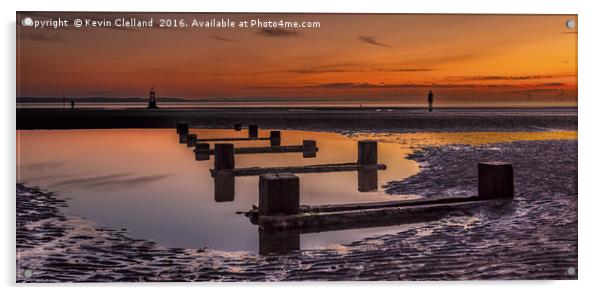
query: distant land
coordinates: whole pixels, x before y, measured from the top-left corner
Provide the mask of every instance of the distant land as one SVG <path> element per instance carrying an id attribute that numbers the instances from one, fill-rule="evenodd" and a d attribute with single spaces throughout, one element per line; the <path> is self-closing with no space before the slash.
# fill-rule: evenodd
<path id="1" fill-rule="evenodd" d="M 369 99 L 363 98 L 352 98 L 344 100 L 334 100 L 331 98 L 325 98 L 307 97 L 303 98 L 297 97 L 280 97 L 276 98 L 270 97 L 230 97 L 198 98 L 157 97 L 158 102 L 178 102 L 191 103 L 214 102 L 297 102 L 348 102 L 362 102 L 369 101 Z M 140 103 L 147 102 L 149 98 L 133 97 L 65 97 L 65 102 L 76 101 L 74 102 L 97 103 Z M 17 97 L 17 103 L 63 103 L 63 98 L 61 97 Z M 388 99 L 385 101 L 399 101 L 399 99 Z"/>
<path id="2" fill-rule="evenodd" d="M 393 102 L 398 103 L 410 100 L 404 97 L 394 98 L 377 98 L 379 99 L 360 97 L 351 97 L 343 99 L 334 99 L 330 97 L 267 97 L 245 96 L 239 97 L 221 97 L 199 98 L 160 97 L 156 97 L 158 102 L 171 102 L 200 103 L 207 102 L 211 103 L 220 102 L 296 102 L 330 102 L 334 103 L 357 102 L 384 102 L 382 103 Z M 66 103 L 70 101 L 92 103 L 138 103 L 147 102 L 149 98 L 137 97 L 65 97 Z M 17 103 L 62 103 L 63 97 L 17 97 Z"/>
<path id="3" fill-rule="evenodd" d="M 200 98 L 158 97 L 157 100 L 159 104 L 164 103 L 269 103 L 324 103 L 343 104 L 348 103 L 371 104 L 423 104 L 426 100 L 421 97 L 401 97 L 395 98 L 387 97 L 379 98 L 351 97 L 343 99 L 334 99 L 331 97 L 267 97 L 246 96 L 242 97 L 222 97 Z M 483 103 L 487 105 L 495 104 L 503 105 L 512 104 L 519 105 L 523 104 L 527 105 L 535 103 L 538 104 L 550 104 L 550 106 L 559 105 L 559 106 L 576 105 L 576 99 L 572 98 L 557 99 L 551 98 L 545 98 L 529 100 L 519 99 L 508 99 L 490 100 L 482 102 L 477 99 L 464 99 L 457 97 L 447 97 L 435 100 L 435 104 L 441 106 L 452 104 L 479 105 Z M 147 103 L 149 98 L 139 97 L 65 97 L 65 102 L 69 103 L 72 101 L 78 103 Z M 48 103 L 50 104 L 63 102 L 63 97 L 16 97 L 16 103 Z"/>
<path id="4" fill-rule="evenodd" d="M 71 101 L 83 103 L 139 103 L 148 102 L 148 98 L 128 97 L 65 97 L 65 102 L 71 102 Z M 17 97 L 16 102 L 19 103 L 62 103 L 64 98 L 60 97 Z M 170 102 L 190 102 L 193 100 L 178 98 L 161 98 L 161 101 Z"/>

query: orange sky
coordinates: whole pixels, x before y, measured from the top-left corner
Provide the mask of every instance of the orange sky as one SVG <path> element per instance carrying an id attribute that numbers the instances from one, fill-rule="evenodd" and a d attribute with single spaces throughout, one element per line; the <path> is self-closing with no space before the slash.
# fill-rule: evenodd
<path id="1" fill-rule="evenodd" d="M 17 15 L 18 61 L 17 78 L 18 96 L 119 97 L 145 97 L 150 86 L 155 86 L 159 97 L 178 97 L 194 99 L 245 97 L 279 98 L 294 101 L 301 99 L 416 102 L 432 89 L 440 101 L 467 103 L 545 101 L 551 103 L 576 101 L 577 65 L 577 28 L 569 29 L 564 24 L 569 19 L 578 20 L 576 15 L 380 15 L 306 14 L 157 14 L 23 13 Z M 87 18 L 112 20 L 120 17 L 146 19 L 153 18 L 156 26 L 159 18 L 184 18 L 189 24 L 193 19 L 204 20 L 227 18 L 236 21 L 256 19 L 275 20 L 320 21 L 320 28 L 262 30 L 258 28 L 188 28 L 174 29 L 156 28 L 134 29 L 99 28 L 54 28 L 37 29 L 21 26 L 20 21 L 23 16 L 30 16 L 37 20 Z"/>

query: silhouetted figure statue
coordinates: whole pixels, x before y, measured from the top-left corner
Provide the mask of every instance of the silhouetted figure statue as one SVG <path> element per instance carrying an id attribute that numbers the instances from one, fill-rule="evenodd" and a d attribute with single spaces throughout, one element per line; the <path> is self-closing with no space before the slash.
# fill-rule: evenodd
<path id="1" fill-rule="evenodd" d="M 71 109 L 74 109 L 75 103 L 74 101 L 71 101 Z"/>
<path id="2" fill-rule="evenodd" d="M 149 94 L 149 98 L 148 107 L 146 108 L 151 109 L 157 109 L 158 107 L 156 102 L 155 93 L 154 87 L 151 87 Z"/>
<path id="3" fill-rule="evenodd" d="M 432 91 L 429 90 L 428 96 L 429 112 L 432 112 L 433 108 L 433 104 L 434 96 L 432 92 Z"/>

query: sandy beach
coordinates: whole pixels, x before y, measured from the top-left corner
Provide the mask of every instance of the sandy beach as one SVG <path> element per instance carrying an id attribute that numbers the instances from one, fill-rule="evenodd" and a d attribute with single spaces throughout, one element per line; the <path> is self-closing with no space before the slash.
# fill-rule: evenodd
<path id="1" fill-rule="evenodd" d="M 474 279 L 576 279 L 577 259 L 577 140 L 544 141 L 521 141 L 480 145 L 448 145 L 419 148 L 408 157 L 420 164 L 420 172 L 408 178 L 388 183 L 385 188 L 389 194 L 414 194 L 426 197 L 476 194 L 476 163 L 489 160 L 508 161 L 514 163 L 516 195 L 511 202 L 498 206 L 450 212 L 440 219 L 393 234 L 373 237 L 343 245 L 331 245 L 316 249 L 295 251 L 289 254 L 264 256 L 247 252 L 230 252 L 207 249 L 186 249 L 161 247 L 150 241 L 131 238 L 126 230 L 101 228 L 92 221 L 65 214 L 59 207 L 68 205 L 65 197 L 40 189 L 17 184 L 17 282 L 97 281 L 207 281 L 354 280 L 451 280 Z M 500 114 L 495 112 L 466 119 L 457 119 L 467 114 L 449 113 L 438 117 L 433 124 L 424 124 L 425 116 L 418 113 L 385 116 L 382 120 L 368 120 L 373 115 L 363 113 L 350 130 L 347 120 L 359 115 L 346 113 L 333 115 L 339 122 L 329 126 L 315 120 L 316 114 L 293 115 L 315 123 L 303 128 L 328 129 L 352 134 L 380 127 L 380 132 L 406 132 L 421 122 L 420 130 L 447 130 L 542 130 L 559 129 L 576 130 L 576 115 L 562 113 L 556 116 L 543 111 L 534 115 L 519 112 Z M 200 127 L 206 119 L 228 126 L 235 114 L 221 114 L 198 117 Z M 290 119 L 265 117 L 260 124 L 292 128 Z M 36 123 L 30 120 L 33 113 L 18 113 L 18 127 L 34 128 Z M 54 121 L 53 128 L 73 128 L 74 116 L 68 121 Z M 260 115 L 254 114 L 235 118 L 242 123 L 259 120 Z M 83 120 L 81 128 L 92 128 L 97 120 Z M 179 118 L 169 118 L 160 124 L 169 124 Z M 411 127 L 399 128 L 402 123 Z M 131 116 L 124 121 L 132 123 Z"/>

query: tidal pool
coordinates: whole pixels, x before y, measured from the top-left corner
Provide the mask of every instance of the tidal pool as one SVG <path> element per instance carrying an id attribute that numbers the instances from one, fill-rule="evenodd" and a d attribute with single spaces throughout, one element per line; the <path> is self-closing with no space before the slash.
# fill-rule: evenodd
<path id="1" fill-rule="evenodd" d="M 196 161 L 192 149 L 178 143 L 178 137 L 174 129 L 123 129 L 113 130 L 18 131 L 18 182 L 51 190 L 69 199 L 68 213 L 86 218 L 113 229 L 127 229 L 133 237 L 148 239 L 168 247 L 197 248 L 207 247 L 213 249 L 255 251 L 259 249 L 258 230 L 244 215 L 236 214 L 237 211 L 247 211 L 258 204 L 258 176 L 236 177 L 234 196 L 219 196 L 214 193 L 215 183 L 209 172 L 213 165 L 213 155 L 209 161 Z M 357 172 L 344 172 L 300 174 L 301 204 L 326 204 L 383 201 L 413 196 L 389 196 L 379 187 L 391 180 L 402 179 L 418 172 L 418 164 L 405 158 L 399 144 L 382 143 L 378 148 L 379 163 L 387 164 L 387 169 L 378 172 L 378 190 L 360 193 Z M 300 145 L 303 139 L 316 140 L 319 150 L 314 158 L 304 158 L 302 153 L 243 154 L 235 156 L 236 167 L 267 167 L 356 162 L 357 156 L 357 142 L 341 134 L 303 131 L 282 131 L 282 146 Z M 350 242 L 372 234 L 395 231 L 395 227 L 373 229 L 368 234 L 366 230 L 350 230 L 341 232 L 308 234 L 301 237 L 301 248 L 322 246 L 326 244 Z M 248 132 L 220 129 L 190 129 L 201 138 L 246 137 Z M 235 147 L 269 146 L 269 141 L 235 141 Z M 259 137 L 269 136 L 269 130 L 261 130 Z"/>
<path id="2" fill-rule="evenodd" d="M 132 237 L 155 241 L 161 246 L 187 248 L 207 248 L 231 251 L 259 251 L 261 243 L 270 243 L 271 239 L 264 236 L 244 215 L 236 214 L 258 204 L 258 176 L 236 177 L 232 197 L 215 194 L 215 184 L 209 170 L 213 167 L 213 155 L 208 161 L 196 161 L 192 149 L 178 143 L 178 136 L 174 129 L 113 129 L 109 130 L 47 130 L 17 131 L 17 181 L 53 191 L 68 199 L 67 213 L 80 216 L 112 229 L 126 229 Z M 369 137 L 385 141 L 378 144 L 378 162 L 387 165 L 387 169 L 378 171 L 377 190 L 367 191 L 359 186 L 358 172 L 343 172 L 299 174 L 301 187 L 301 203 L 310 205 L 398 200 L 402 198 L 417 198 L 418 196 L 393 196 L 385 194 L 381 186 L 392 180 L 400 180 L 419 172 L 418 164 L 405 158 L 416 146 L 457 143 L 476 144 L 513 140 L 568 139 L 576 136 L 576 132 L 484 133 L 468 133 L 461 136 L 442 133 L 387 134 L 347 136 L 336 133 L 283 130 L 281 146 L 300 145 L 304 139 L 316 140 L 319 150 L 314 158 L 304 158 L 302 153 L 254 154 L 236 154 L 236 168 L 251 167 L 270 167 L 355 162 L 357 158 L 357 138 Z M 300 249 L 320 247 L 332 244 L 347 243 L 371 236 L 397 232 L 413 225 L 407 225 L 300 234 Z M 201 138 L 247 137 L 247 132 L 222 129 L 190 129 Z M 268 146 L 270 141 L 234 141 L 235 147 Z M 260 130 L 260 137 L 269 137 L 269 130 Z"/>

